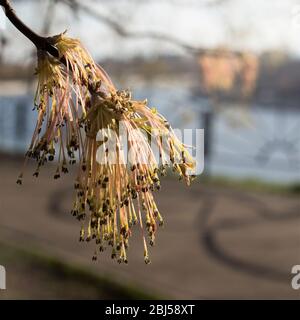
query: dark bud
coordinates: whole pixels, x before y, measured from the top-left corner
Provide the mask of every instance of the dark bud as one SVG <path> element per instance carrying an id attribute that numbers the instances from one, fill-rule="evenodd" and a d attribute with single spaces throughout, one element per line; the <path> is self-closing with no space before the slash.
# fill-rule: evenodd
<path id="1" fill-rule="evenodd" d="M 148 256 L 145 256 L 144 260 L 146 264 L 150 264 L 151 261 L 150 260 Z"/>
<path id="2" fill-rule="evenodd" d="M 109 240 L 108 243 L 108 245 L 113 246 L 113 240 Z"/>
<path id="3" fill-rule="evenodd" d="M 132 197 L 134 199 L 138 198 L 137 197 L 137 192 L 134 190 L 131 191 Z"/>
<path id="4" fill-rule="evenodd" d="M 66 174 L 67 172 L 68 174 L 68 170 L 67 167 L 62 167 L 62 172 Z"/>
<path id="5" fill-rule="evenodd" d="M 165 121 L 165 127 L 168 129 L 170 129 L 170 125 L 168 121 Z"/>
<path id="6" fill-rule="evenodd" d="M 106 213 L 108 208 L 106 203 L 103 203 L 102 207 L 102 211 L 105 213 Z"/>
<path id="7" fill-rule="evenodd" d="M 85 213 L 81 213 L 81 214 L 77 216 L 78 221 L 84 220 L 86 218 L 86 214 Z"/>
<path id="8" fill-rule="evenodd" d="M 116 253 L 114 251 L 111 255 L 111 258 L 114 259 L 116 258 Z"/>
<path id="9" fill-rule="evenodd" d="M 78 215 L 78 210 L 72 210 L 71 213 L 74 217 Z"/>

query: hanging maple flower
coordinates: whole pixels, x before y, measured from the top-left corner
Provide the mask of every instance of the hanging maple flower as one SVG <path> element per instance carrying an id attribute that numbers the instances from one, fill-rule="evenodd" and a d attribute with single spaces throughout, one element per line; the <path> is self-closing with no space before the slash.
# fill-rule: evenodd
<path id="1" fill-rule="evenodd" d="M 103 251 L 108 245 L 112 248 L 111 257 L 127 264 L 127 252 L 128 244 L 134 225 L 138 223 L 141 227 L 144 246 L 144 259 L 146 263 L 150 262 L 144 228 L 146 230 L 150 245 L 154 245 L 157 225 L 163 225 L 163 219 L 154 200 L 153 191 L 160 188 L 159 174 L 165 175 L 167 167 L 171 167 L 189 184 L 192 177 L 191 173 L 195 168 L 195 164 L 185 145 L 178 140 L 166 119 L 154 109 L 149 108 L 146 101 L 133 101 L 130 91 L 118 91 L 102 68 L 96 64 L 79 40 L 68 38 L 65 33 L 48 39 L 58 51 L 59 55 L 58 59 L 50 57 L 47 53 L 38 53 L 38 85 L 36 101 L 38 115 L 37 124 L 27 156 L 38 160 L 37 177 L 41 166 L 48 160 L 53 160 L 58 149 L 58 166 L 54 177 L 59 178 L 61 172 L 68 172 L 67 165 L 75 163 L 79 159 L 79 171 L 75 182 L 76 196 L 72 213 L 82 224 L 80 232 L 80 241 L 95 239 L 97 248 L 92 260 L 97 260 L 97 250 Z M 154 148 L 158 149 L 158 156 L 155 155 Z M 21 183 L 22 173 L 17 182 Z"/>
<path id="2" fill-rule="evenodd" d="M 72 102 L 72 87 L 69 80 L 69 76 L 64 69 L 59 61 L 43 51 L 38 51 L 38 60 L 36 72 L 38 79 L 38 83 L 35 98 L 35 107 L 37 111 L 37 121 L 29 149 L 26 155 L 25 164 L 28 158 L 33 158 L 39 163 L 34 174 L 37 178 L 39 174 L 40 168 L 45 162 L 54 160 L 55 152 L 55 144 L 59 143 L 59 162 L 61 161 L 62 170 L 66 171 L 66 161 L 64 148 L 65 144 L 63 134 L 63 126 L 66 125 L 71 137 L 79 135 L 79 131 L 73 121 L 73 114 L 78 119 L 78 109 L 71 110 Z M 23 173 L 21 173 L 17 182 L 21 185 Z"/>
<path id="3" fill-rule="evenodd" d="M 92 59 L 86 51 L 77 40 L 66 37 L 64 33 L 48 39 L 58 49 L 59 55 L 58 59 L 54 58 L 44 51 L 38 50 L 38 60 L 36 72 L 38 78 L 38 82 L 35 99 L 35 104 L 38 114 L 36 126 L 29 149 L 26 155 L 25 165 L 29 157 L 37 160 L 38 164 L 37 168 L 34 174 L 37 178 L 39 174 L 40 168 L 48 160 L 53 162 L 56 151 L 59 153 L 57 169 L 55 175 L 55 179 L 59 178 L 61 172 L 67 173 L 67 155 L 69 158 L 69 163 L 75 164 L 75 151 L 82 149 L 83 143 L 83 138 L 80 129 L 84 120 L 90 99 L 90 93 L 94 88 L 98 87 L 100 82 L 104 80 L 109 88 L 111 82 L 99 66 L 96 66 Z M 21 185 L 23 176 L 23 171 L 19 177 L 17 182 Z M 62 59 L 66 65 L 61 64 Z M 56 143 L 59 147 L 55 148 Z"/>
<path id="4" fill-rule="evenodd" d="M 86 117 L 86 141 L 78 177 L 75 184 L 77 194 L 72 213 L 78 220 L 82 221 L 82 227 L 80 233 L 80 241 L 95 239 L 101 252 L 109 244 L 112 248 L 111 258 L 117 258 L 118 262 L 127 262 L 126 250 L 128 246 L 128 241 L 132 231 L 132 226 L 138 222 L 142 230 L 144 249 L 144 258 L 146 263 L 150 262 L 144 231 L 145 224 L 150 244 L 154 246 L 157 224 L 163 225 L 163 219 L 158 210 L 152 192 L 156 189 L 160 189 L 159 173 L 163 175 L 170 164 L 189 185 L 190 174 L 194 167 L 194 162 L 182 143 L 176 138 L 165 119 L 155 111 L 146 106 L 146 101 L 132 101 L 130 91 L 113 91 L 105 96 L 100 91 L 93 96 L 92 105 Z M 157 146 L 159 151 L 159 158 L 155 157 L 153 150 L 153 145 Z M 97 258 L 97 250 L 93 258 Z M 150 144 L 150 138 L 155 141 Z M 122 128 L 123 134 L 119 135 Z"/>
<path id="5" fill-rule="evenodd" d="M 81 43 L 80 40 L 67 37 L 65 31 L 64 33 L 48 38 L 50 43 L 54 45 L 57 49 L 59 54 L 59 59 L 64 60 L 66 67 L 66 71 L 72 75 L 72 80 L 75 85 L 79 87 L 78 89 L 81 90 L 82 88 L 94 91 L 96 85 L 98 87 L 100 80 L 102 83 L 102 90 L 106 90 L 113 89 L 114 87 L 109 77 L 106 73 L 100 66 L 96 64 L 91 56 Z"/>

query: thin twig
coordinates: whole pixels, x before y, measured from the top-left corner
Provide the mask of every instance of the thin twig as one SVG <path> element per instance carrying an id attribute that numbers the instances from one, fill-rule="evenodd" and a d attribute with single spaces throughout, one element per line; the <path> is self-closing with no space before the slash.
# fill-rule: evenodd
<path id="1" fill-rule="evenodd" d="M 123 38 L 144 39 L 148 39 L 161 41 L 169 43 L 174 45 L 186 51 L 187 53 L 198 56 L 206 54 L 215 55 L 219 55 L 219 49 L 214 49 L 204 48 L 196 46 L 191 45 L 175 37 L 160 32 L 150 31 L 134 31 L 126 29 L 120 22 L 113 19 L 107 15 L 100 12 L 96 10 L 82 1 L 76 0 L 58 0 L 61 2 L 66 4 L 72 9 L 80 10 L 91 17 L 106 24 L 110 28 L 118 35 Z M 235 50 L 231 50 L 227 55 L 233 55 L 240 56 L 242 53 L 242 51 Z M 225 51 L 223 54 L 226 55 Z M 222 0 L 215 0 L 220 1 Z"/>
<path id="2" fill-rule="evenodd" d="M 58 50 L 50 43 L 47 37 L 43 37 L 39 35 L 22 22 L 22 21 L 16 14 L 14 10 L 11 5 L 9 0 L 0 0 L 0 4 L 4 9 L 5 15 L 16 28 L 35 45 L 38 50 L 42 50 L 46 51 L 56 58 L 60 57 L 59 56 Z"/>

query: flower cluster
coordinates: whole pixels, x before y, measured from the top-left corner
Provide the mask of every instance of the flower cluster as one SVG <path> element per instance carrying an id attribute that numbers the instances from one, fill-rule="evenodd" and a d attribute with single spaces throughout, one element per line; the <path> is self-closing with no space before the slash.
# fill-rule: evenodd
<path id="1" fill-rule="evenodd" d="M 102 68 L 96 64 L 78 40 L 68 38 L 64 33 L 48 39 L 59 52 L 59 59 L 51 57 L 46 52 L 39 52 L 37 69 L 38 83 L 35 101 L 38 116 L 36 126 L 26 159 L 33 158 L 37 161 L 37 168 L 34 175 L 38 176 L 41 167 L 48 161 L 53 161 L 57 155 L 57 166 L 54 178 L 59 178 L 62 173 L 68 173 L 68 166 L 79 162 L 78 173 L 74 184 L 76 195 L 71 213 L 81 222 L 80 241 L 89 241 L 94 240 L 97 246 L 92 260 L 96 260 L 98 251 L 104 251 L 107 246 L 111 247 L 111 257 L 116 258 L 119 263 L 123 262 L 127 263 L 127 249 L 133 226 L 138 223 L 142 231 L 144 247 L 144 259 L 146 263 L 150 262 L 148 253 L 146 237 L 148 238 L 150 245 L 154 245 L 157 225 L 163 225 L 163 219 L 154 200 L 153 191 L 160 188 L 159 175 L 165 175 L 167 168 L 171 166 L 188 185 L 193 177 L 191 173 L 195 166 L 194 161 L 183 144 L 178 140 L 167 121 L 153 108 L 149 108 L 146 101 L 133 101 L 130 91 L 118 91 Z M 126 133 L 126 139 L 121 133 L 121 126 Z M 154 145 L 158 151 L 158 158 L 153 150 Z M 22 183 L 23 172 L 17 182 Z"/>

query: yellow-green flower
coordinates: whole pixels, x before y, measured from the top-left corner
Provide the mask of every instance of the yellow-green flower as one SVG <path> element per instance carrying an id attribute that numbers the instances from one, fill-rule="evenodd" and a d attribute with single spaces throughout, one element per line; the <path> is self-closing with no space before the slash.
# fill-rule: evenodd
<path id="1" fill-rule="evenodd" d="M 195 168 L 195 163 L 184 145 L 178 140 L 166 119 L 153 108 L 149 108 L 146 101 L 134 101 L 129 91 L 118 91 L 102 68 L 96 64 L 79 40 L 68 38 L 64 33 L 50 39 L 52 45 L 56 47 L 59 53 L 59 59 L 51 58 L 47 53 L 39 53 L 37 70 L 38 82 L 36 101 L 38 115 L 37 124 L 27 156 L 32 157 L 39 162 L 35 175 L 37 176 L 42 165 L 48 160 L 53 160 L 57 152 L 58 165 L 54 177 L 59 179 L 61 172 L 68 173 L 68 164 L 73 164 L 79 159 L 78 173 L 74 184 L 76 192 L 72 213 L 81 223 L 79 241 L 95 241 L 97 248 L 92 260 L 96 260 L 98 251 L 102 252 L 107 247 L 111 247 L 111 257 L 127 264 L 127 248 L 135 224 L 139 224 L 142 231 L 144 250 L 144 261 L 150 263 L 147 244 L 154 245 L 157 226 L 163 224 L 163 219 L 154 200 L 153 191 L 160 188 L 159 175 L 164 175 L 168 166 L 172 167 L 189 185 L 191 177 L 190 172 Z M 125 129 L 126 138 L 120 135 L 121 126 Z M 154 154 L 153 145 L 158 149 L 158 157 Z M 22 173 L 17 182 L 21 182 Z"/>

